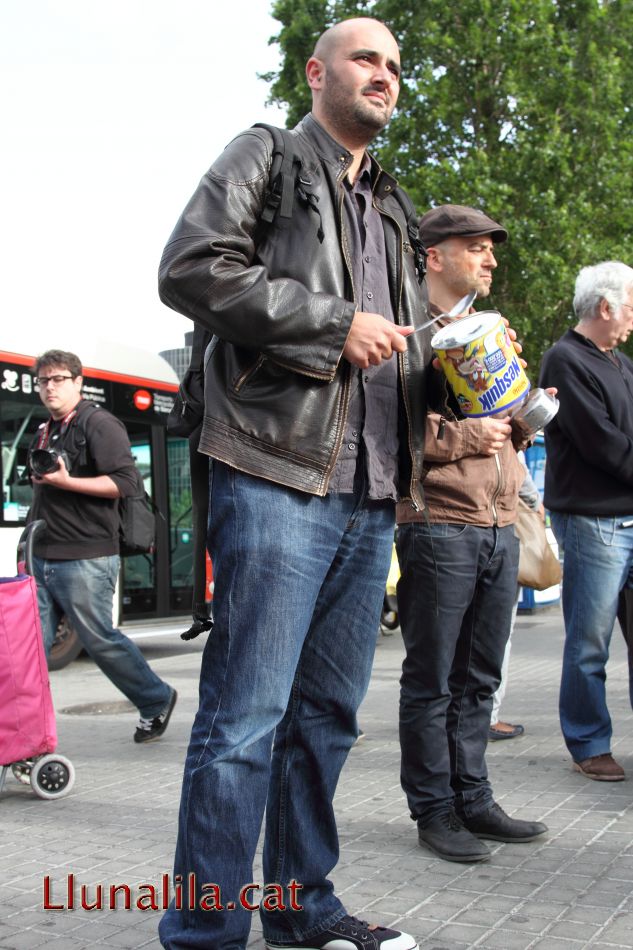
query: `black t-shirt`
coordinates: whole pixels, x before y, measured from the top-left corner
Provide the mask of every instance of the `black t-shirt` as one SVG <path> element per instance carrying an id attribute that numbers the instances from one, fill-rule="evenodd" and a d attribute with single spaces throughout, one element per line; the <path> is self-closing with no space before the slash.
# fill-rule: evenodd
<path id="1" fill-rule="evenodd" d="M 83 494 L 33 482 L 34 495 L 28 521 L 43 519 L 47 525 L 36 535 L 33 553 L 42 558 L 69 560 L 108 556 L 119 552 L 119 523 L 118 500 Z M 133 495 L 136 488 L 136 478 L 129 440 L 124 425 L 107 411 L 82 399 L 77 406 L 77 414 L 64 431 L 61 421 L 50 423 L 48 446 L 67 453 L 70 475 L 81 478 L 108 475 L 117 486 L 122 496 Z"/>

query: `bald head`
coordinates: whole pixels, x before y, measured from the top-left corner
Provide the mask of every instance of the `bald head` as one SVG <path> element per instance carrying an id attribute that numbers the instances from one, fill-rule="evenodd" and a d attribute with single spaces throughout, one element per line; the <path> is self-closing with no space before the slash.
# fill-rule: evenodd
<path id="1" fill-rule="evenodd" d="M 312 93 L 314 116 L 338 142 L 352 151 L 365 148 L 387 123 L 394 109 L 399 94 L 400 57 L 396 40 L 384 24 L 374 18 L 360 17 L 343 21 L 326 30 L 316 43 L 315 49 L 306 66 L 306 74 Z"/>
<path id="2" fill-rule="evenodd" d="M 324 62 L 328 62 L 341 42 L 360 28 L 367 27 L 376 28 L 385 32 L 395 44 L 395 40 L 390 32 L 382 22 L 374 18 L 358 17 L 342 21 L 327 29 L 317 40 L 312 56 Z"/>

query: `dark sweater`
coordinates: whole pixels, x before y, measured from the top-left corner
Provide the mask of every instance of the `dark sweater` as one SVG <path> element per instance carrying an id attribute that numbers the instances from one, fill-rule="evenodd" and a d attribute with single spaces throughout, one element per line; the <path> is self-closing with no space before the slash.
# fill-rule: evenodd
<path id="1" fill-rule="evenodd" d="M 34 495 L 28 521 L 44 518 L 47 527 L 36 537 L 33 553 L 43 558 L 69 560 L 101 557 L 119 553 L 119 500 L 84 494 L 34 483 Z M 64 449 L 69 457 L 71 475 L 79 477 L 110 476 L 123 496 L 132 495 L 136 488 L 136 477 L 128 436 L 123 424 L 104 409 L 93 410 L 87 401 L 83 400 L 77 405 L 78 413 L 65 434 L 60 434 L 60 423 L 52 423 L 50 444 Z M 77 427 L 77 418 L 81 419 L 85 431 L 86 445 L 82 452 L 79 446 L 84 441 Z"/>
<path id="2" fill-rule="evenodd" d="M 546 460 L 544 504 L 550 510 L 585 515 L 614 516 L 633 514 L 633 362 L 615 350 L 615 361 L 585 337 L 574 330 L 570 330 L 544 355 L 539 385 L 558 387 L 559 413 L 545 429 Z"/>

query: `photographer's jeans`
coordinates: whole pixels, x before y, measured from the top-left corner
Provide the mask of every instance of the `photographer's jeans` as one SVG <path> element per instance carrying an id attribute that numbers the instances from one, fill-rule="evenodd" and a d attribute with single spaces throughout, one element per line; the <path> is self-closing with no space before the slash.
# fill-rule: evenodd
<path id="1" fill-rule="evenodd" d="M 563 556 L 562 602 L 566 634 L 559 701 L 560 722 L 565 741 L 574 761 L 579 762 L 591 757 L 610 752 L 612 728 L 606 701 L 606 665 L 621 589 L 633 585 L 633 527 L 620 528 L 622 522 L 633 521 L 633 515 L 613 517 L 593 517 L 551 512 L 551 524 Z"/>
<path id="2" fill-rule="evenodd" d="M 253 862 L 265 809 L 264 882 L 282 886 L 285 909 L 260 910 L 266 938 L 288 944 L 311 937 L 346 914 L 327 877 L 338 860 L 338 838 L 332 802 L 341 769 L 358 733 L 356 713 L 369 682 L 394 534 L 394 504 L 365 502 L 363 494 L 331 494 L 322 499 L 212 463 L 209 547 L 214 566 L 214 626 L 205 646 L 200 677 L 200 703 L 192 731 L 183 781 L 175 871 L 186 883 L 194 874 L 199 901 L 203 885 L 217 885 L 225 911 L 171 906 L 160 923 L 161 943 L 170 950 L 189 948 L 244 948 L 248 938 L 253 912 L 240 907 L 240 890 L 253 881 Z M 295 880 L 298 885 L 294 910 L 286 885 Z M 264 891 L 251 889 L 248 896 L 263 899 Z"/>
<path id="3" fill-rule="evenodd" d="M 139 710 L 142 717 L 151 718 L 159 714 L 169 701 L 172 689 L 153 672 L 136 645 L 112 625 L 113 596 L 119 569 L 119 556 L 114 555 L 96 558 L 68 560 L 33 558 L 33 571 L 37 586 L 38 603 L 46 655 L 50 653 L 60 619 L 65 614 L 88 654 L 111 681 Z"/>

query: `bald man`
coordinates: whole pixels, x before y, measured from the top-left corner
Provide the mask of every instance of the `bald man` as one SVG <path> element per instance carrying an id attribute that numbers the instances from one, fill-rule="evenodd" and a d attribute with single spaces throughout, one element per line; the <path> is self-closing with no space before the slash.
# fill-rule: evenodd
<path id="1" fill-rule="evenodd" d="M 290 220 L 278 218 L 262 233 L 261 217 L 267 196 L 273 144 L 269 130 L 253 127 L 232 141 L 200 182 L 165 249 L 160 269 L 160 298 L 214 333 L 205 368 L 205 416 L 199 449 L 213 459 L 208 546 L 214 565 L 214 628 L 205 647 L 200 678 L 200 700 L 185 765 L 175 869 L 193 896 L 170 906 L 159 927 L 165 948 L 245 948 L 253 909 L 259 908 L 268 949 L 413 950 L 417 945 L 409 935 L 356 920 L 340 902 L 329 877 L 338 860 L 339 846 L 332 801 L 341 769 L 358 733 L 356 713 L 368 685 L 393 539 L 395 500 L 403 493 L 420 505 L 427 366 L 431 359 L 429 334 L 409 335 L 428 315 L 396 182 L 378 166 L 366 147 L 388 122 L 399 96 L 400 64 L 397 42 L 381 22 L 363 17 L 343 22 L 323 33 L 305 67 L 313 109 L 293 131 L 295 156 L 301 160 L 301 181 Z M 252 865 L 265 811 L 264 882 L 254 885 Z"/>

